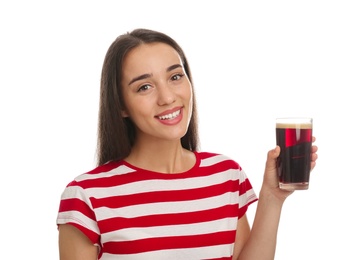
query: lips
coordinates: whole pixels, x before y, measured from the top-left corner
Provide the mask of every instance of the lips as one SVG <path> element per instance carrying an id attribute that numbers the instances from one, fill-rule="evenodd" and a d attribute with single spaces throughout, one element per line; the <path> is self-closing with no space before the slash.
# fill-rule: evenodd
<path id="1" fill-rule="evenodd" d="M 160 116 L 156 116 L 161 120 L 171 120 L 175 118 L 180 115 L 181 111 L 180 109 L 176 111 L 171 113 Z"/>
<path id="2" fill-rule="evenodd" d="M 178 107 L 174 107 L 171 109 L 166 110 L 156 115 L 155 117 L 160 120 L 169 120 L 177 118 L 181 113 L 182 115 L 182 106 L 176 106 Z"/>

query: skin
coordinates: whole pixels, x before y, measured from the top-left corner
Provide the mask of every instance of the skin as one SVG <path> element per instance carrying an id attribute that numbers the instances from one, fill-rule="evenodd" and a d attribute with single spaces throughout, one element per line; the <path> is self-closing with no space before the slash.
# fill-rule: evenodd
<path id="1" fill-rule="evenodd" d="M 175 174 L 187 171 L 194 165 L 196 160 L 193 153 L 182 148 L 180 140 L 187 130 L 192 112 L 192 104 L 193 100 L 190 82 L 186 75 L 177 52 L 167 45 L 162 43 L 153 43 L 139 46 L 128 53 L 124 62 L 122 89 L 126 103 L 126 109 L 122 112 L 122 116 L 131 118 L 136 126 L 137 136 L 135 144 L 130 154 L 125 160 L 130 163 L 146 169 L 164 173 Z M 268 152 L 265 168 L 263 183 L 260 191 L 258 204 L 252 228 L 251 229 L 246 214 L 238 221 L 233 260 L 268 260 L 274 259 L 277 233 L 282 207 L 286 198 L 293 193 L 279 189 L 277 176 L 276 159 L 281 151 L 278 146 Z M 88 238 L 76 228 L 68 224 L 59 225 L 59 251 L 61 260 L 97 259 L 98 247 L 92 244 Z M 169 121 L 160 120 L 160 116 L 176 111 L 180 111 L 179 116 Z M 315 167 L 317 156 L 317 147 L 312 145 L 311 168 Z"/>
<path id="2" fill-rule="evenodd" d="M 131 118 L 136 126 L 137 137 L 130 155 L 125 159 L 130 163 L 139 167 L 164 173 L 176 173 L 186 171 L 192 167 L 196 160 L 193 153 L 182 148 L 180 141 L 181 137 L 185 135 L 188 127 L 192 112 L 192 98 L 191 84 L 185 73 L 181 60 L 177 52 L 171 46 L 161 43 L 155 43 L 142 45 L 129 52 L 124 62 L 124 66 L 122 86 L 126 107 L 122 114 L 123 116 Z M 172 120 L 161 120 L 157 117 L 163 115 L 180 110 L 180 116 Z"/>
<path id="3" fill-rule="evenodd" d="M 73 226 L 69 224 L 63 224 L 59 226 L 59 252 L 60 260 L 81 260 L 90 259 L 88 260 L 94 259 L 94 260 L 98 259 L 98 247 L 91 243 L 88 237 L 85 236 L 80 230 Z"/>
<path id="4" fill-rule="evenodd" d="M 260 191 L 258 204 L 252 228 L 247 239 L 238 237 L 236 239 L 236 244 L 233 259 L 244 260 L 273 260 L 275 255 L 278 228 L 283 204 L 286 198 L 291 195 L 294 191 L 287 191 L 279 189 L 278 184 L 276 160 L 280 153 L 280 147 L 276 146 L 273 150 L 268 151 L 262 187 Z M 311 169 L 314 169 L 318 157 L 317 153 L 318 147 L 314 145 L 312 146 L 311 163 Z M 246 233 L 242 218 L 239 221 L 237 235 L 240 227 Z M 316 138 L 314 136 L 312 142 L 315 142 Z"/>

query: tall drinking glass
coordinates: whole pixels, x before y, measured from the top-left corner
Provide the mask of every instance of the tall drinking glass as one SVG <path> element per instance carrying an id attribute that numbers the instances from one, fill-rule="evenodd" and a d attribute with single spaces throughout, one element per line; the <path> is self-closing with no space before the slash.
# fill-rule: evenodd
<path id="1" fill-rule="evenodd" d="M 279 181 L 279 188 L 287 190 L 306 190 L 309 188 L 309 184 L 311 165 L 311 156 L 312 138 L 313 120 L 312 118 L 292 117 L 287 118 L 276 118 L 276 143 L 281 149 L 277 162 Z"/>

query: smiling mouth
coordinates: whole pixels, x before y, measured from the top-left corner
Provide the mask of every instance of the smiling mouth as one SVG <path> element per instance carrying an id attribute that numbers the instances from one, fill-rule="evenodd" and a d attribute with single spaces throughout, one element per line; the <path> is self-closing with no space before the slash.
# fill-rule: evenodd
<path id="1" fill-rule="evenodd" d="M 170 120 L 175 118 L 180 115 L 180 111 L 181 112 L 179 109 L 178 111 L 176 111 L 172 113 L 166 115 L 160 116 L 157 117 L 161 120 Z"/>

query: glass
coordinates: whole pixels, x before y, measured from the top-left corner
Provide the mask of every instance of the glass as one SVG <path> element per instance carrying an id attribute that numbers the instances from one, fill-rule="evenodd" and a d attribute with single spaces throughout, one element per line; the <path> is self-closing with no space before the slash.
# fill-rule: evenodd
<path id="1" fill-rule="evenodd" d="M 312 138 L 313 120 L 312 118 L 294 117 L 296 118 L 291 117 L 287 118 L 276 118 L 276 143 L 281 149 L 280 155 L 277 159 L 277 163 L 279 182 L 279 188 L 287 190 L 306 190 L 309 188 L 309 184 L 311 165 L 311 156 Z"/>

